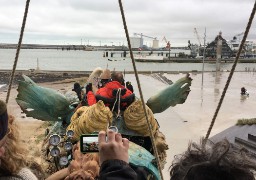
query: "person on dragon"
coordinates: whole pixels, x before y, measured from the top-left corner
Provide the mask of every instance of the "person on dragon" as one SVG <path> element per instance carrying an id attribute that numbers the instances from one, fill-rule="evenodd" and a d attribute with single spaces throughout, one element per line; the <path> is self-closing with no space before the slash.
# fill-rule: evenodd
<path id="1" fill-rule="evenodd" d="M 114 106 L 117 105 L 117 101 L 120 100 L 120 105 L 121 103 L 120 110 L 124 110 L 133 102 L 135 97 L 133 93 L 128 89 L 123 85 L 125 85 L 123 75 L 121 72 L 113 72 L 111 75 L 111 81 L 106 83 L 105 86 L 99 89 L 98 90 L 95 95 L 92 91 L 92 84 L 88 84 L 86 88 L 86 90 L 88 105 L 90 106 L 96 103 L 97 101 L 102 100 L 106 106 L 107 106 L 111 109 L 116 107 Z"/>

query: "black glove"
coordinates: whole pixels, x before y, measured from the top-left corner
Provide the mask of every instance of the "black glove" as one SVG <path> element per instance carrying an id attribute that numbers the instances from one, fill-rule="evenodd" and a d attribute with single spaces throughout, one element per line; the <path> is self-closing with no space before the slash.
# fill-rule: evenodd
<path id="1" fill-rule="evenodd" d="M 86 94 L 90 91 L 92 91 L 92 83 L 89 83 L 86 87 Z"/>
<path id="2" fill-rule="evenodd" d="M 133 87 L 131 84 L 131 82 L 127 81 L 126 84 L 126 88 L 128 89 L 133 93 L 134 92 Z"/>

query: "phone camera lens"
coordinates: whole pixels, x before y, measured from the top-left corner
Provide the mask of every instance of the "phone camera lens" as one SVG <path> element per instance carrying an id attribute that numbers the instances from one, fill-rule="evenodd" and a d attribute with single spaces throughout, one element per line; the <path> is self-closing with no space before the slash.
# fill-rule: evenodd
<path id="1" fill-rule="evenodd" d="M 117 133 L 118 132 L 118 128 L 115 126 L 111 126 L 107 129 L 109 129 Z"/>

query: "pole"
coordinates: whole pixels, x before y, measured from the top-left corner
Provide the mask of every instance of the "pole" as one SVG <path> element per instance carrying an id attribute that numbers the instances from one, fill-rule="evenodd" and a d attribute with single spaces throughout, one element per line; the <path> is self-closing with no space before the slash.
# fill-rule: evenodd
<path id="1" fill-rule="evenodd" d="M 205 56 L 205 51 L 206 47 L 205 43 L 206 39 L 206 29 L 205 27 L 204 40 L 204 47 L 203 56 L 203 60 L 202 73 L 202 84 L 201 88 L 203 89 L 203 84 L 204 74 L 204 70 Z"/>
<path id="2" fill-rule="evenodd" d="M 39 71 L 39 59 L 37 57 L 37 71 Z"/>
<path id="3" fill-rule="evenodd" d="M 220 71 L 221 56 L 222 52 L 222 40 L 220 39 L 221 35 L 221 31 L 218 36 L 217 44 L 216 53 L 216 71 Z"/>
<path id="4" fill-rule="evenodd" d="M 170 46 L 169 48 L 169 61 L 170 59 Z"/>

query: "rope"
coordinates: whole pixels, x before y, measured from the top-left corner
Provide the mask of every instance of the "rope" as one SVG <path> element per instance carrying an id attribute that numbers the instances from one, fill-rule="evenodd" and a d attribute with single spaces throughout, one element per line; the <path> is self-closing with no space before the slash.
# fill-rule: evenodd
<path id="1" fill-rule="evenodd" d="M 126 23 L 124 12 L 121 0 L 119 0 L 119 4 L 122 17 L 122 19 L 124 27 L 127 40 L 130 53 L 130 57 L 131 57 L 134 70 L 137 83 L 140 95 L 141 101 L 142 101 L 143 109 L 144 110 L 146 119 L 150 133 L 150 136 L 153 148 L 154 153 L 156 157 L 158 169 L 160 173 L 161 179 L 163 180 L 163 175 L 161 169 L 160 162 L 158 154 L 156 147 L 156 143 L 155 143 L 153 134 L 151 125 L 149 121 L 148 114 L 147 114 L 144 100 L 143 96 L 139 79 L 138 74 L 136 67 L 134 58 L 133 53 L 131 47 L 131 45 L 128 30 Z"/>
<path id="2" fill-rule="evenodd" d="M 239 57 L 243 47 L 248 34 L 254 17 L 256 8 L 256 1 L 255 1 L 253 10 L 252 10 L 249 21 L 247 25 L 246 30 L 244 34 L 243 38 L 238 51 L 236 55 L 236 57 L 230 73 L 227 81 L 223 91 L 219 102 L 216 110 L 212 120 L 209 128 L 206 135 L 204 142 L 208 139 L 211 131 L 215 122 L 217 116 L 220 108 L 221 106 L 225 95 L 228 87 L 230 83 L 232 77 L 237 64 L 238 60 Z"/>
<path id="3" fill-rule="evenodd" d="M 117 117 L 120 117 L 120 105 L 121 101 L 120 103 L 121 99 L 121 88 L 118 88 L 116 96 L 116 99 L 113 106 L 111 112 L 112 110 L 112 114 L 113 113 L 116 103 L 117 101 L 118 103 L 118 108 Z"/>
<path id="4" fill-rule="evenodd" d="M 22 25 L 20 35 L 18 44 L 16 52 L 15 60 L 13 66 L 12 72 L 10 77 L 8 90 L 6 100 L 6 104 L 8 103 L 11 90 L 11 88 L 13 81 L 16 68 L 18 60 L 20 50 L 23 37 L 23 35 L 25 27 L 28 11 L 30 0 L 27 0 L 26 3 L 25 11 L 24 13 Z"/>

